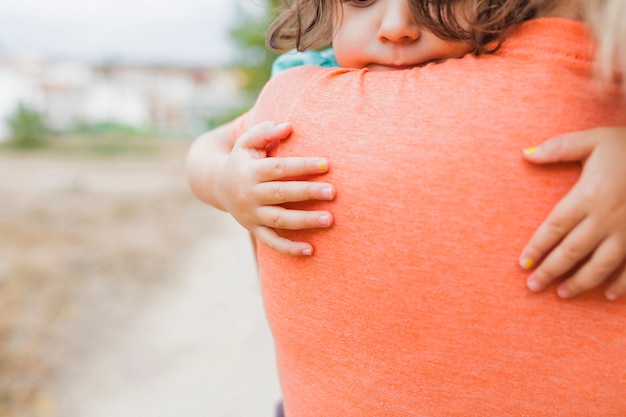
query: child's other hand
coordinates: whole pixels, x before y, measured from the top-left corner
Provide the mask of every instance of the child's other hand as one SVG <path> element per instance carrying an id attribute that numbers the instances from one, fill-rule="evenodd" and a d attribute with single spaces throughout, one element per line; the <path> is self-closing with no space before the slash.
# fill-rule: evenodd
<path id="1" fill-rule="evenodd" d="M 328 164 L 325 159 L 316 157 L 296 157 L 284 158 L 268 157 L 267 148 L 276 146 L 293 132 L 291 125 L 272 122 L 262 122 L 249 130 L 237 140 L 229 156 L 217 172 L 216 185 L 217 194 L 225 209 L 244 227 L 261 242 L 280 253 L 292 255 L 311 255 L 314 249 L 309 243 L 292 241 L 278 235 L 275 229 L 288 229 L 292 230 L 327 227 L 331 226 L 333 219 L 331 213 L 324 211 L 311 211 L 289 210 L 280 205 L 284 203 L 317 200 L 332 200 L 335 196 L 335 190 L 330 184 L 318 182 L 302 181 L 284 181 L 291 177 L 324 173 L 328 171 Z"/>
<path id="2" fill-rule="evenodd" d="M 564 135 L 547 141 L 537 147 L 525 150 L 526 159 L 534 163 L 541 164 L 565 161 L 583 161 L 583 170 L 579 180 L 568 194 L 559 202 L 536 232 L 520 256 L 520 264 L 525 268 L 536 266 L 527 283 L 531 290 L 540 291 L 553 281 L 572 271 L 572 276 L 559 285 L 557 292 L 563 298 L 572 297 L 599 285 L 608 279 L 613 280 L 604 293 L 608 299 L 615 299 L 626 292 L 626 128 L 600 128 Z"/>

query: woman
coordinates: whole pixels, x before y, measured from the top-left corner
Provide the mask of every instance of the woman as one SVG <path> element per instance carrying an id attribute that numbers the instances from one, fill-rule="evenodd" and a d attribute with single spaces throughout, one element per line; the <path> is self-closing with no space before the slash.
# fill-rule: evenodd
<path id="1" fill-rule="evenodd" d="M 236 135 L 264 120 L 290 120 L 294 134 L 276 150 L 278 156 L 322 154 L 334 165 L 324 180 L 336 186 L 337 197 L 333 204 L 304 202 L 299 208 L 331 210 L 335 217 L 333 228 L 311 232 L 283 231 L 284 238 L 311 241 L 318 250 L 312 258 L 285 257 L 261 245 L 258 254 L 266 313 L 275 339 L 277 358 L 287 417 L 336 416 L 556 415 L 614 416 L 626 414 L 625 300 L 609 303 L 598 290 L 568 302 L 556 298 L 553 290 L 531 295 L 523 284 L 527 274 L 510 261 L 533 229 L 576 180 L 580 170 L 571 164 L 546 169 L 526 165 L 517 152 L 538 137 L 552 137 L 569 131 L 626 124 L 626 106 L 618 88 L 608 86 L 600 93 L 591 81 L 593 50 L 584 26 L 573 20 L 578 17 L 574 3 L 564 3 L 513 29 L 496 54 L 462 58 L 413 70 L 378 73 L 359 70 L 299 68 L 270 81 L 252 112 L 237 122 Z"/>

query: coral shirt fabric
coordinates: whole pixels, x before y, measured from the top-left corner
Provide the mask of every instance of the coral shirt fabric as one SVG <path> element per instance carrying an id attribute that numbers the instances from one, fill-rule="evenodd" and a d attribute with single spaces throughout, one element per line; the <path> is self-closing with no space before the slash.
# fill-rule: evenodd
<path id="1" fill-rule="evenodd" d="M 409 70 L 393 72 L 305 67 L 289 70 L 269 82 L 253 109 L 236 122 L 235 135 L 262 120 L 291 121 L 296 132 L 277 149 L 277 156 L 319 156 L 329 158 L 331 172 L 313 179 L 334 183 L 338 193 L 335 202 L 294 204 L 290 207 L 330 209 L 335 217 L 334 227 L 326 230 L 281 232 L 289 238 L 310 241 L 316 249 L 313 257 L 285 257 L 261 245 L 258 251 L 263 298 L 273 338 L 287 417 L 510 416 L 626 416 L 626 300 L 608 302 L 599 289 L 569 301 L 559 300 L 553 287 L 537 295 L 524 286 L 528 273 L 517 265 L 518 254 L 542 220 L 575 182 L 580 173 L 579 165 L 533 166 L 522 159 L 522 149 L 559 134 L 600 126 L 626 125 L 626 107 L 617 87 L 602 91 L 591 79 L 593 51 L 583 24 L 561 19 L 539 19 L 521 25 L 495 55 L 463 58 Z"/>

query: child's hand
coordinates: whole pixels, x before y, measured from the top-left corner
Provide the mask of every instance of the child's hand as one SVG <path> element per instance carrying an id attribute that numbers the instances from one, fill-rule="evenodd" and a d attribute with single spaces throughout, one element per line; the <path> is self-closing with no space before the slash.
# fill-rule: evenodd
<path id="1" fill-rule="evenodd" d="M 540 291 L 553 281 L 570 272 L 575 273 L 558 287 L 557 293 L 564 298 L 572 297 L 597 286 L 609 278 L 614 278 L 605 293 L 606 297 L 613 300 L 626 292 L 626 128 L 600 128 L 566 135 L 549 140 L 537 147 L 525 150 L 525 156 L 529 161 L 539 164 L 567 161 L 583 161 L 583 169 L 580 179 L 568 194 L 559 202 L 536 232 L 521 254 L 520 263 L 524 268 L 537 267 L 528 280 L 528 287 L 534 291 Z"/>
<path id="2" fill-rule="evenodd" d="M 333 220 L 332 215 L 325 211 L 310 211 L 290 210 L 281 206 L 282 203 L 315 200 L 332 200 L 335 196 L 334 188 L 328 183 L 304 181 L 284 181 L 291 177 L 324 173 L 329 169 L 326 159 L 314 157 L 297 157 L 283 158 L 267 157 L 267 148 L 276 146 L 291 134 L 292 128 L 289 124 L 277 124 L 273 122 L 263 122 L 253 127 L 238 139 L 228 157 L 216 172 L 215 187 L 216 193 L 224 208 L 244 227 L 264 244 L 281 253 L 292 255 L 311 255 L 314 248 L 308 243 L 291 241 L 278 235 L 274 229 L 300 229 L 330 227 Z"/>

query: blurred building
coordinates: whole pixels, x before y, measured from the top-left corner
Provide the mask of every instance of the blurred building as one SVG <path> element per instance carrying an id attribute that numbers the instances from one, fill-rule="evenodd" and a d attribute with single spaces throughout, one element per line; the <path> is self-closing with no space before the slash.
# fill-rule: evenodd
<path id="1" fill-rule="evenodd" d="M 235 71 L 218 68 L 147 65 L 112 63 L 93 65 L 29 55 L 0 57 L 0 140 L 8 137 L 7 118 L 14 113 L 20 103 L 43 114 L 49 127 L 57 131 L 69 131 L 82 124 L 95 125 L 102 123 L 111 123 L 142 129 L 149 129 L 164 135 L 194 135 L 206 129 L 206 120 L 238 107 L 245 103 L 244 94 L 240 91 L 241 79 Z"/>

